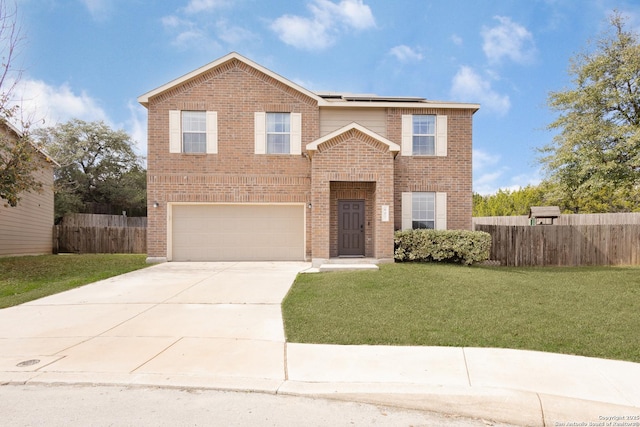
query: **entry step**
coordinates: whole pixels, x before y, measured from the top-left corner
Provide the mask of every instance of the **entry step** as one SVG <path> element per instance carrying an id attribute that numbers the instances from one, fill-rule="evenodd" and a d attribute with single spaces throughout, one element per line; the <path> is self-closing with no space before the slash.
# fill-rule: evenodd
<path id="1" fill-rule="evenodd" d="M 334 263 L 329 264 L 322 264 L 319 268 L 319 272 L 344 271 L 352 271 L 375 270 L 379 270 L 378 266 L 374 264 L 367 264 L 349 263 L 351 264 L 343 263 L 338 264 Z"/>

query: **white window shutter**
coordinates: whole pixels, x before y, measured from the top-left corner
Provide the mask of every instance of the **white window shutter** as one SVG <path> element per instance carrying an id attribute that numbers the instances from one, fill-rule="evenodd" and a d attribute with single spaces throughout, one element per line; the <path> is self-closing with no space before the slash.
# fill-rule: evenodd
<path id="1" fill-rule="evenodd" d="M 436 118 L 436 156 L 447 156 L 447 115 L 438 115 Z"/>
<path id="2" fill-rule="evenodd" d="M 182 150 L 181 117 L 181 112 L 178 110 L 169 110 L 169 153 L 180 153 Z"/>
<path id="3" fill-rule="evenodd" d="M 401 226 L 402 230 L 409 230 L 413 228 L 412 221 L 412 192 L 403 192 L 401 196 L 402 197 L 401 204 L 401 211 L 402 209 L 401 215 L 402 221 Z"/>
<path id="4" fill-rule="evenodd" d="M 254 126 L 255 148 L 255 154 L 266 154 L 266 112 L 255 112 L 254 117 Z"/>
<path id="5" fill-rule="evenodd" d="M 435 228 L 439 230 L 447 230 L 447 193 L 443 192 L 436 192 L 436 201 L 435 205 L 436 209 L 435 217 L 436 215 L 436 221 Z"/>
<path id="6" fill-rule="evenodd" d="M 413 149 L 413 115 L 402 115 L 401 132 L 402 132 L 401 143 L 401 156 L 411 156 Z"/>
<path id="7" fill-rule="evenodd" d="M 211 154 L 217 154 L 218 150 L 218 135 L 217 112 L 215 111 L 206 111 L 206 153 Z"/>
<path id="8" fill-rule="evenodd" d="M 302 145 L 301 138 L 301 113 L 290 113 L 290 154 L 295 155 L 301 155 L 302 150 L 301 143 Z"/>

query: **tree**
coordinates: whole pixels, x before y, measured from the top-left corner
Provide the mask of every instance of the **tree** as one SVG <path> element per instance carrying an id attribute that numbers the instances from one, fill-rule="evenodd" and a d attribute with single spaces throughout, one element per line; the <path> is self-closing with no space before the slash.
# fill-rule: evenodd
<path id="1" fill-rule="evenodd" d="M 0 74 L 0 199 L 5 200 L 8 205 L 15 206 L 19 203 L 22 193 L 32 191 L 42 191 L 42 183 L 36 179 L 34 172 L 41 168 L 44 163 L 32 141 L 29 132 L 29 123 L 21 117 L 19 106 L 13 102 L 13 93 L 20 76 L 20 71 L 13 65 L 21 40 L 20 30 L 16 23 L 17 9 L 8 7 L 5 1 L 0 0 L 0 55 L 1 59 Z M 22 130 L 18 129 L 13 123 L 17 123 Z"/>
<path id="2" fill-rule="evenodd" d="M 36 130 L 34 135 L 60 165 L 55 172 L 55 207 L 56 219 L 67 213 L 77 212 L 114 213 L 123 210 L 140 214 L 146 212 L 146 173 L 140 163 L 140 159 L 133 150 L 133 142 L 128 134 L 122 130 L 114 131 L 103 122 L 90 122 L 74 119 L 66 123 L 62 123 L 55 126 Z"/>
<path id="3" fill-rule="evenodd" d="M 531 206 L 539 206 L 544 204 L 544 186 L 532 186 L 528 186 L 514 191 L 500 189 L 495 194 L 485 196 L 475 193 L 473 195 L 473 216 L 504 216 L 527 215 Z"/>
<path id="4" fill-rule="evenodd" d="M 548 107 L 560 113 L 558 118 L 548 126 L 550 130 L 559 130 L 552 143 L 540 149 L 543 154 L 540 160 L 548 173 L 548 180 L 557 190 L 556 199 L 561 200 L 564 208 L 574 212 L 619 212 L 640 210 L 640 45 L 638 35 L 624 29 L 625 19 L 616 11 L 610 18 L 610 31 L 599 37 L 593 52 L 580 53 L 571 60 L 569 72 L 573 77 L 574 88 L 550 93 L 548 97 Z"/>

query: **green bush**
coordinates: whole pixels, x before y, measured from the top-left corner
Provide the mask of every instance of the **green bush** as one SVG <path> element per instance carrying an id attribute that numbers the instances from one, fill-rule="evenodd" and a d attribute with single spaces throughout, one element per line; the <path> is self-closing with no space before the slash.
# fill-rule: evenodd
<path id="1" fill-rule="evenodd" d="M 460 230 L 433 230 L 421 229 L 415 230 L 396 231 L 394 239 L 395 247 L 394 257 L 396 261 L 404 262 L 408 261 L 431 262 L 453 262 L 467 265 L 488 260 L 490 253 L 491 237 L 487 232 Z"/>

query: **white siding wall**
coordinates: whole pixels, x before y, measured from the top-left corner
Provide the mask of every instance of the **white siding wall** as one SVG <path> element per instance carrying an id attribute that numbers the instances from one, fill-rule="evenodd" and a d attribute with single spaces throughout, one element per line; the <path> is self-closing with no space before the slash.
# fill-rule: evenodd
<path id="1" fill-rule="evenodd" d="M 384 137 L 387 137 L 386 120 L 386 114 L 384 109 L 350 108 L 333 109 L 331 108 L 324 108 L 320 110 L 320 137 L 324 136 L 353 122 L 357 123 Z"/>
<path id="2" fill-rule="evenodd" d="M 21 199 L 16 207 L 5 207 L 6 201 L 0 198 L 0 256 L 46 254 L 52 253 L 52 245 L 54 218 L 53 173 L 51 164 L 37 172 L 38 177 L 43 184 L 43 192 L 22 193 Z"/>

